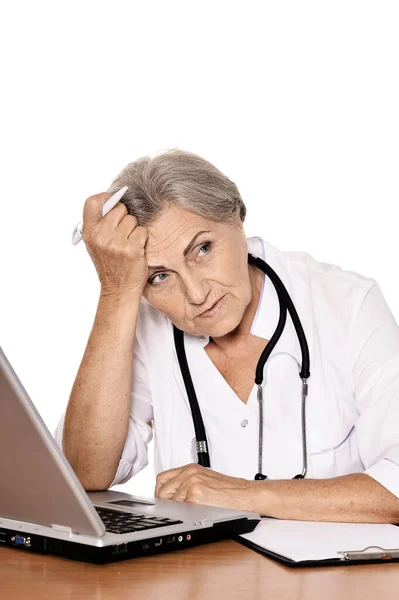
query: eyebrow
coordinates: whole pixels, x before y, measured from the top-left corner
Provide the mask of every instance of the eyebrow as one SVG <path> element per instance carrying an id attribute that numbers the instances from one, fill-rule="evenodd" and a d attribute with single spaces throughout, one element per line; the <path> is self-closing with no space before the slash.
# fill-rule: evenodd
<path id="1" fill-rule="evenodd" d="M 184 258 L 186 256 L 195 242 L 198 236 L 199 236 L 204 233 L 208 233 L 211 231 L 209 230 L 204 230 L 197 232 L 185 249 L 184 248 L 183 254 Z M 148 266 L 149 271 L 160 269 L 167 270 L 167 269 L 168 268 L 163 265 L 158 265 L 154 266 Z"/>

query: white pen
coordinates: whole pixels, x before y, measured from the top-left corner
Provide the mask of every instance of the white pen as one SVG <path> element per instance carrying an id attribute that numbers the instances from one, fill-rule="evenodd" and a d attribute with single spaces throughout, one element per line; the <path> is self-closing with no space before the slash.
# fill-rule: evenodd
<path id="1" fill-rule="evenodd" d="M 116 192 L 104 203 L 102 211 L 102 218 L 109 212 L 110 212 L 123 196 L 127 190 L 129 186 L 125 186 Z M 75 245 L 79 243 L 82 239 L 83 221 L 80 221 L 75 227 L 73 231 L 72 238 L 72 244 Z"/>

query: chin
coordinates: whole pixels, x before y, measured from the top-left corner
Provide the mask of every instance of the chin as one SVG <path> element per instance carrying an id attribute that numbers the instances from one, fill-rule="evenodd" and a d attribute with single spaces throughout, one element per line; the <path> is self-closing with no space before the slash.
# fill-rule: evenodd
<path id="1" fill-rule="evenodd" d="M 208 326 L 208 330 L 207 335 L 217 338 L 218 337 L 223 337 L 233 333 L 238 327 L 240 323 L 240 319 L 232 319 L 230 315 L 230 318 L 226 319 L 221 318 L 219 322 L 215 322 L 212 326 Z"/>

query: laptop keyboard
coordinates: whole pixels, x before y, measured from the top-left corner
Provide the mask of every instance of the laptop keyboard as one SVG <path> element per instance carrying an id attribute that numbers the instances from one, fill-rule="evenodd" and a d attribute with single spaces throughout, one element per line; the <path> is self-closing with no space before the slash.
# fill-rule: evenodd
<path id="1" fill-rule="evenodd" d="M 181 524 L 183 521 L 167 518 L 129 513 L 122 513 L 122 512 L 109 509 L 94 507 L 98 513 L 101 519 L 105 523 L 106 531 L 112 533 L 121 534 L 172 525 Z"/>

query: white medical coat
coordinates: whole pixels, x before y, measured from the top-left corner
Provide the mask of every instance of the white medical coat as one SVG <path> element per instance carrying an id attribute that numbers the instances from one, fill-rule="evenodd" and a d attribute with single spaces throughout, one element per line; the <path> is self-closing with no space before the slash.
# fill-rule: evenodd
<path id="1" fill-rule="evenodd" d="M 310 362 L 306 408 L 308 478 L 329 478 L 364 471 L 399 498 L 399 328 L 375 279 L 342 269 L 338 266 L 317 261 L 304 251 L 281 251 L 261 237 L 246 238 L 248 251 L 260 257 L 274 269 L 287 288 L 302 324 L 308 342 Z M 137 321 L 132 369 L 133 373 L 129 427 L 121 458 L 112 485 L 124 483 L 148 464 L 148 444 L 154 434 L 155 473 L 197 461 L 194 443 L 195 436 L 190 408 L 174 345 L 172 322 L 142 298 Z M 258 413 L 257 386 L 255 382 L 246 405 L 241 401 L 209 358 L 204 348 L 210 336 L 194 336 L 184 332 L 186 355 L 207 435 L 211 468 L 221 473 L 252 480 L 258 469 Z M 289 479 L 302 471 L 301 407 L 300 346 L 289 312 L 283 333 L 264 366 L 263 393 L 264 404 L 263 471 L 270 479 Z M 278 296 L 270 279 L 265 275 L 258 307 L 250 332 L 269 341 L 276 328 L 279 316 Z M 54 434 L 61 448 L 64 412 Z"/>

